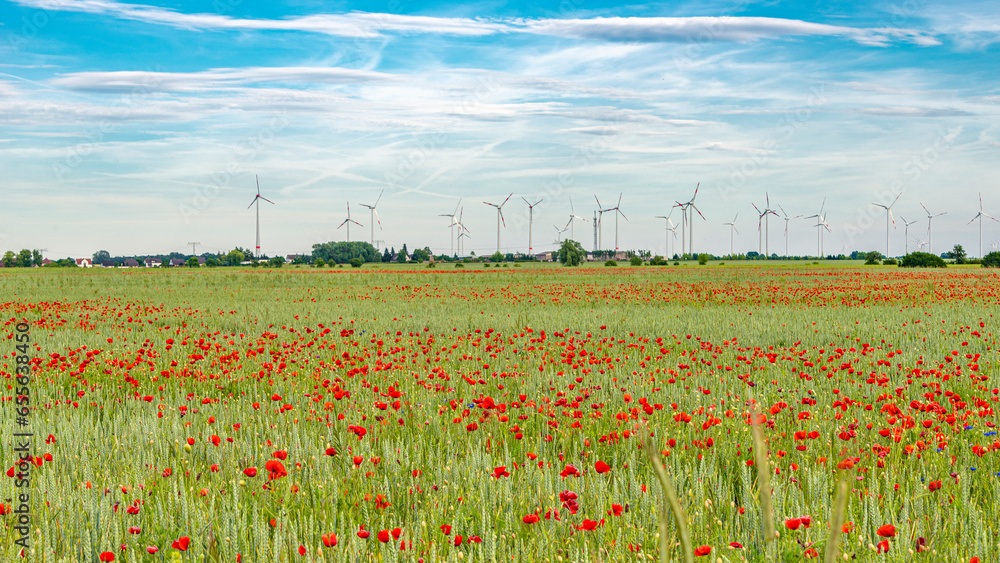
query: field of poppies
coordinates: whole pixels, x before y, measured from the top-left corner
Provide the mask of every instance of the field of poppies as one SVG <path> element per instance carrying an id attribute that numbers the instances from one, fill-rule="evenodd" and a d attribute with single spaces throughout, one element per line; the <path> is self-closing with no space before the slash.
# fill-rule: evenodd
<path id="1" fill-rule="evenodd" d="M 4 390 L 0 460 L 8 478 L 0 491 L 0 561 L 18 561 L 18 478 L 30 473 L 29 561 L 339 562 L 356 561 L 591 561 L 660 560 L 658 518 L 666 501 L 649 453 L 658 452 L 678 496 L 696 561 L 998 561 L 1000 550 L 1000 436 L 997 432 L 1000 277 L 979 268 L 916 272 L 877 267 L 772 266 L 457 269 L 445 264 L 440 269 L 304 270 L 31 270 L 0 273 Z M 30 354 L 32 464 L 17 465 L 17 356 Z M 664 524 L 668 561 L 684 560 L 678 527 L 672 519 Z M 843 519 L 834 519 L 838 484 L 847 481 Z M 838 552 L 827 548 L 833 530 L 840 535 Z M 30 349 L 17 347 L 22 333 L 30 333 Z M 778 533 L 765 542 L 769 522 Z"/>

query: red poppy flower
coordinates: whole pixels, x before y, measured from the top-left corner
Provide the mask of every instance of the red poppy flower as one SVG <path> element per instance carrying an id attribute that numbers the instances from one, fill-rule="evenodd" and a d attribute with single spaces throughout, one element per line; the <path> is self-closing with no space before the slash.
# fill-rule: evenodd
<path id="1" fill-rule="evenodd" d="M 535 514 L 528 514 L 523 517 L 522 520 L 525 524 L 531 524 L 535 523 L 539 521 L 539 517 Z"/>
<path id="2" fill-rule="evenodd" d="M 307 549 L 302 545 L 300 545 L 298 549 L 298 552 L 300 556 L 305 556 L 307 552 Z"/>
<path id="3" fill-rule="evenodd" d="M 699 557 L 709 555 L 712 550 L 711 546 L 704 545 L 699 547 L 694 550 L 694 555 Z"/>
<path id="4" fill-rule="evenodd" d="M 494 469 L 492 476 L 496 479 L 506 476 L 512 475 L 506 470 L 506 466 L 499 466 Z"/>
<path id="5" fill-rule="evenodd" d="M 461 535 L 455 535 L 454 538 L 453 545 L 456 546 L 462 545 L 461 544 L 463 540 L 463 536 Z"/>
<path id="6" fill-rule="evenodd" d="M 729 546 L 734 549 L 743 549 L 744 547 L 743 545 L 737 542 L 730 542 Z"/>
<path id="7" fill-rule="evenodd" d="M 623 512 L 623 510 L 624 510 L 622 506 L 618 504 L 612 504 L 612 509 L 606 512 L 610 515 L 616 516 L 620 516 Z"/>
<path id="8" fill-rule="evenodd" d="M 383 530 L 378 532 L 377 536 L 379 541 L 383 543 L 387 543 L 389 541 L 390 537 L 390 532 L 387 530 Z"/>
<path id="9" fill-rule="evenodd" d="M 896 530 L 895 525 L 887 524 L 882 526 L 877 529 L 877 533 L 879 536 L 888 538 L 896 536 Z"/>
<path id="10" fill-rule="evenodd" d="M 362 462 L 363 464 L 364 458 L 360 456 L 354 456 L 353 458 L 353 462 L 355 466 L 360 466 Z"/>
<path id="11" fill-rule="evenodd" d="M 391 530 L 391 534 L 394 539 L 399 539 L 403 532 L 401 528 L 397 527 Z"/>
<path id="12" fill-rule="evenodd" d="M 99 560 L 102 562 L 111 562 L 115 561 L 115 556 L 113 552 L 106 551 L 99 554 Z"/>
<path id="13" fill-rule="evenodd" d="M 796 530 L 801 526 L 802 522 L 800 518 L 793 518 L 785 521 L 785 525 L 788 529 L 792 530 Z"/>
<path id="14" fill-rule="evenodd" d="M 940 480 L 936 481 L 932 481 L 929 485 L 929 490 L 933 492 L 941 488 L 942 484 Z"/>
<path id="15" fill-rule="evenodd" d="M 243 473 L 248 477 L 254 477 L 257 475 L 257 471 L 256 467 L 251 467 L 244 469 Z"/>
<path id="16" fill-rule="evenodd" d="M 172 547 L 180 551 L 187 551 L 189 545 L 191 540 L 188 536 L 184 536 L 172 542 Z"/>
<path id="17" fill-rule="evenodd" d="M 370 532 L 364 529 L 363 525 L 361 525 L 361 526 L 358 532 L 357 531 L 357 536 L 361 539 L 366 539 L 370 536 Z"/>
<path id="18" fill-rule="evenodd" d="M 336 535 L 332 533 L 322 535 L 322 541 L 325 547 L 333 547 L 337 545 L 338 541 Z"/>
<path id="19" fill-rule="evenodd" d="M 889 544 L 888 540 L 883 540 L 877 544 L 877 552 L 880 553 L 887 553 L 889 550 Z"/>
<path id="20" fill-rule="evenodd" d="M 449 535 L 453 526 L 446 524 L 440 526 L 441 531 L 445 534 L 443 535 Z"/>
<path id="21" fill-rule="evenodd" d="M 568 463 L 563 470 L 559 475 L 564 478 L 568 477 L 566 476 L 578 475 L 579 473 L 578 469 L 574 466 Z"/>
<path id="22" fill-rule="evenodd" d="M 595 470 L 600 474 L 606 473 L 612 469 L 608 464 L 603 461 L 597 461 L 595 464 Z"/>
<path id="23" fill-rule="evenodd" d="M 158 547 L 154 546 L 148 546 L 146 549 L 147 553 L 152 554 L 154 554 L 158 552 Z"/>

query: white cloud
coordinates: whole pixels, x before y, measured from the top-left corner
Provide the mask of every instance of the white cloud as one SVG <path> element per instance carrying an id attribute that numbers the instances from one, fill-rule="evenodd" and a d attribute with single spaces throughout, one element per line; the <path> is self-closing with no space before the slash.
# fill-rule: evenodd
<path id="1" fill-rule="evenodd" d="M 343 68 L 289 67 L 252 67 L 248 68 L 224 68 L 191 73 L 177 73 L 138 71 L 84 72 L 60 75 L 48 82 L 52 86 L 73 90 L 103 92 L 132 92 L 139 93 L 193 91 L 225 88 L 237 85 L 268 82 L 292 84 L 353 84 L 398 79 L 394 75 L 378 72 Z"/>
<path id="2" fill-rule="evenodd" d="M 320 14 L 280 19 L 242 19 L 216 14 L 187 14 L 152 6 L 114 2 L 110 0 L 13 0 L 18 4 L 44 10 L 82 12 L 193 30 L 278 30 L 308 32 L 344 37 L 377 38 L 386 32 L 432 34 L 459 36 L 480 36 L 517 32 L 618 42 L 710 42 L 731 41 L 742 42 L 765 38 L 808 36 L 840 37 L 870 46 L 883 46 L 900 41 L 925 46 L 941 44 L 933 35 L 917 30 L 893 28 L 864 29 L 779 18 L 757 17 L 602 17 L 587 19 L 479 19 L 358 12 L 339 14 Z"/>

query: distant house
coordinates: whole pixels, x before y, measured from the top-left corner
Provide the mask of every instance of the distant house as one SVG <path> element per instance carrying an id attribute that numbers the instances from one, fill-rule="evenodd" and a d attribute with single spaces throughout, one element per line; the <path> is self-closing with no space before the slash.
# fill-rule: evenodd
<path id="1" fill-rule="evenodd" d="M 545 253 L 540 253 L 535 255 L 536 260 L 541 261 L 552 261 L 553 257 L 553 253 L 551 252 L 543 252 Z"/>
<path id="2" fill-rule="evenodd" d="M 76 258 L 76 266 L 78 267 L 89 268 L 93 266 L 91 258 Z"/>
<path id="3" fill-rule="evenodd" d="M 128 268 L 135 268 L 139 267 L 139 263 L 137 260 L 133 259 L 126 259 L 121 267 Z"/>
<path id="4" fill-rule="evenodd" d="M 144 260 L 144 266 L 148 268 L 155 267 L 160 267 L 163 261 L 159 258 L 151 257 Z"/>
<path id="5" fill-rule="evenodd" d="M 115 267 L 115 263 L 110 260 L 106 260 L 101 262 L 101 267 L 108 268 L 113 268 Z"/>
<path id="6" fill-rule="evenodd" d="M 48 266 L 52 264 L 53 262 L 49 259 L 43 259 L 42 263 L 40 264 L 43 266 Z"/>
<path id="7" fill-rule="evenodd" d="M 176 258 L 175 258 L 170 260 L 169 265 L 172 267 L 186 266 L 186 262 L 184 259 Z"/>
<path id="8" fill-rule="evenodd" d="M 205 266 L 206 264 L 206 258 L 202 257 L 199 257 L 197 258 L 199 266 Z"/>
<path id="9" fill-rule="evenodd" d="M 304 257 L 304 255 L 300 254 L 288 254 L 290 255 L 286 255 L 285 259 L 287 263 L 293 264 L 296 260 Z"/>

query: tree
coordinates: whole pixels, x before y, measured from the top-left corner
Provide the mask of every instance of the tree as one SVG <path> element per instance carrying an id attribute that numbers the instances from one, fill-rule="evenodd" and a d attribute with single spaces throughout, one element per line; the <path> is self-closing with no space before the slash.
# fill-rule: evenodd
<path id="1" fill-rule="evenodd" d="M 109 252 L 105 250 L 99 250 L 93 254 L 92 264 L 99 264 L 105 261 L 111 260 L 111 256 Z"/>
<path id="2" fill-rule="evenodd" d="M 641 257 L 637 256 L 632 256 L 630 259 L 630 264 L 633 266 L 640 266 L 643 264 L 643 260 Z"/>
<path id="3" fill-rule="evenodd" d="M 705 265 L 707 264 L 711 257 L 708 253 L 702 253 L 698 255 L 698 261 L 699 265 Z"/>
<path id="4" fill-rule="evenodd" d="M 223 260 L 224 264 L 228 266 L 239 266 L 245 259 L 244 253 L 237 249 L 234 249 L 227 254 Z"/>
<path id="5" fill-rule="evenodd" d="M 15 254 L 11 251 L 7 251 L 4 255 L 2 260 L 4 267 L 14 267 L 16 264 L 17 258 Z"/>
<path id="6" fill-rule="evenodd" d="M 408 259 L 407 247 L 405 243 L 397 256 L 397 262 L 401 263 L 405 263 Z"/>
<path id="7" fill-rule="evenodd" d="M 215 267 L 219 266 L 220 262 L 214 257 L 210 257 L 206 259 L 206 266 L 209 267 Z"/>
<path id="8" fill-rule="evenodd" d="M 285 261 L 284 257 L 278 256 L 269 259 L 267 264 L 271 267 L 276 268 L 280 268 L 284 265 Z"/>
<path id="9" fill-rule="evenodd" d="M 557 253 L 557 259 L 565 266 L 580 266 L 586 257 L 586 253 L 581 244 L 575 240 L 569 239 L 565 239 Z"/>
<path id="10" fill-rule="evenodd" d="M 341 264 L 348 263 L 355 258 L 360 258 L 365 262 L 380 262 L 381 258 L 377 250 L 370 243 L 357 241 L 349 242 L 344 242 L 330 242 L 313 245 L 313 250 L 312 255 L 314 259 L 318 259 L 322 258 L 326 263 L 336 263 Z"/>
<path id="11" fill-rule="evenodd" d="M 364 260 L 358 257 L 357 257 L 350 260 L 350 264 L 352 268 L 359 268 L 364 264 Z"/>
<path id="12" fill-rule="evenodd" d="M 903 257 L 899 264 L 900 267 L 938 267 L 942 268 L 946 267 L 945 261 L 938 256 L 929 253 L 921 252 L 913 252 Z"/>
<path id="13" fill-rule="evenodd" d="M 955 264 L 965 264 L 967 261 L 967 254 L 962 245 L 956 244 L 953 248 L 951 253 L 954 260 Z"/>
<path id="14" fill-rule="evenodd" d="M 32 264 L 36 266 L 41 266 L 42 264 L 43 258 L 41 254 L 38 250 L 32 250 Z"/>
<path id="15" fill-rule="evenodd" d="M 872 251 L 865 254 L 865 265 L 877 265 L 883 257 L 881 253 L 877 251 Z"/>
<path id="16" fill-rule="evenodd" d="M 189 258 L 188 258 L 186 262 L 186 266 L 192 268 L 200 267 L 199 266 L 199 262 L 197 257 L 193 256 Z"/>
<path id="17" fill-rule="evenodd" d="M 391 254 L 389 249 L 387 248 L 386 247 L 382 256 L 382 262 L 388 263 L 391 262 L 392 258 L 392 254 Z"/>
<path id="18" fill-rule="evenodd" d="M 491 255 L 489 260 L 494 263 L 498 263 L 503 262 L 505 258 L 503 254 L 498 251 L 497 251 L 492 255 Z"/>
<path id="19" fill-rule="evenodd" d="M 413 251 L 412 260 L 421 263 L 430 260 L 430 253 L 426 249 L 418 248 Z"/>
<path id="20" fill-rule="evenodd" d="M 26 249 L 22 249 L 17 257 L 16 263 L 18 267 L 30 267 L 32 262 L 32 255 L 30 250 Z"/>
<path id="21" fill-rule="evenodd" d="M 982 267 L 993 268 L 1000 267 L 1000 252 L 991 252 L 984 256 L 981 262 Z"/>

